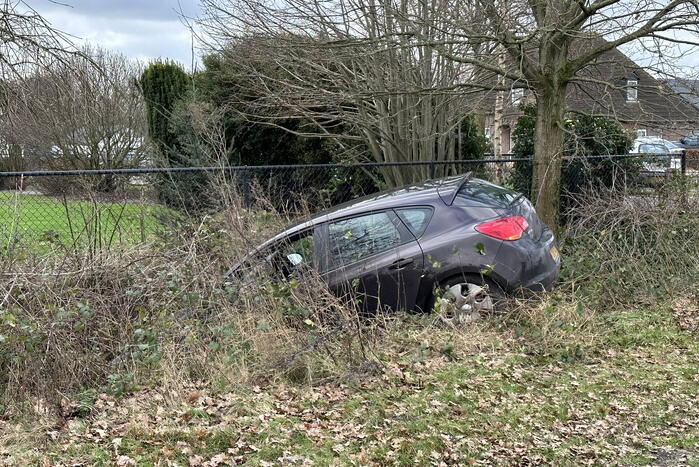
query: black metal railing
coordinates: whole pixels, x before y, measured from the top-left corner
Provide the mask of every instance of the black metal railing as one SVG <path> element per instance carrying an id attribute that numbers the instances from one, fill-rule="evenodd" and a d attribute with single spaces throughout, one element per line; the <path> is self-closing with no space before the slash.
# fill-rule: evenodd
<path id="1" fill-rule="evenodd" d="M 243 207 L 254 207 L 257 200 L 264 200 L 265 206 L 287 211 L 301 210 L 314 211 L 392 187 L 471 171 L 473 175 L 529 194 L 532 164 L 529 159 L 486 155 L 483 159 L 473 160 L 380 163 L 284 165 L 262 166 L 144 168 L 52 171 L 47 170 L 0 172 L 0 254 L 21 249 L 39 253 L 64 248 L 99 248 L 138 244 L 155 238 L 176 220 L 213 213 L 221 209 L 223 199 L 232 195 L 238 197 Z M 590 186 L 605 185 L 647 187 L 657 185 L 673 174 L 693 174 L 682 154 L 635 155 L 625 154 L 611 156 L 563 157 L 562 196 L 573 196 Z"/>

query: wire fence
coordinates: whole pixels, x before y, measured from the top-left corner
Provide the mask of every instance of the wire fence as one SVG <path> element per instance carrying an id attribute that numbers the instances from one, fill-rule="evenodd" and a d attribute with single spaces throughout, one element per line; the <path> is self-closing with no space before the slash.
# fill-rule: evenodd
<path id="1" fill-rule="evenodd" d="M 392 187 L 469 172 L 480 178 L 530 194 L 532 164 L 529 159 L 506 158 L 433 162 L 284 165 L 268 166 L 200 167 L 13 172 L 0 172 L 0 255 L 22 252 L 43 253 L 48 251 L 120 247 L 153 241 L 178 221 L 221 210 L 224 193 L 236 192 L 245 207 L 259 206 L 258 201 L 263 200 L 266 207 L 289 212 L 300 211 L 313 212 Z M 629 155 L 564 158 L 562 173 L 562 204 L 591 186 L 618 186 L 631 187 L 641 194 L 664 184 L 676 174 L 694 176 L 699 167 L 688 167 L 683 155 L 662 154 L 649 156 Z"/>

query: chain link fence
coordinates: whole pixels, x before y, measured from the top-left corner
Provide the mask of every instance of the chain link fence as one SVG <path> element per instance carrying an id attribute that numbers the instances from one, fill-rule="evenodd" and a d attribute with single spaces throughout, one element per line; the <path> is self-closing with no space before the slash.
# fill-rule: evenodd
<path id="1" fill-rule="evenodd" d="M 530 194 L 531 160 L 506 157 L 498 159 L 466 160 L 441 162 L 287 165 L 269 166 L 207 167 L 73 171 L 0 172 L 0 256 L 21 251 L 33 253 L 89 248 L 94 249 L 121 247 L 153 241 L 178 221 L 213 213 L 225 206 L 224 198 L 234 194 L 244 207 L 296 212 L 313 212 L 392 187 L 469 172 L 480 178 Z M 654 190 L 677 174 L 697 175 L 695 168 L 687 168 L 682 155 L 665 154 L 652 156 L 622 155 L 563 159 L 562 205 L 591 186 L 630 187 L 640 194 Z"/>

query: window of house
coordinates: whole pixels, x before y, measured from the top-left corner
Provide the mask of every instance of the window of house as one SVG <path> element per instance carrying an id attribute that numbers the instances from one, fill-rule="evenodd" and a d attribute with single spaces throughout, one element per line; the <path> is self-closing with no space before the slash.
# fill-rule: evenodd
<path id="1" fill-rule="evenodd" d="M 522 103 L 522 102 L 524 95 L 524 89 L 520 88 L 516 88 L 511 90 L 511 105 L 516 106 Z"/>
<path id="2" fill-rule="evenodd" d="M 646 137 L 647 135 L 647 130 L 645 129 L 636 129 L 637 137 Z"/>
<path id="3" fill-rule="evenodd" d="M 368 257 L 391 249 L 400 245 L 402 241 L 398 230 L 386 211 L 339 221 L 330 224 L 328 230 L 330 245 L 330 263 L 337 267 L 351 264 Z"/>
<path id="4" fill-rule="evenodd" d="M 491 129 L 490 127 L 486 127 L 484 131 L 484 136 L 488 139 L 490 139 L 491 135 Z"/>
<path id="5" fill-rule="evenodd" d="M 627 102 L 637 102 L 638 100 L 638 91 L 637 87 L 638 85 L 638 81 L 636 80 L 628 80 L 627 83 Z"/>

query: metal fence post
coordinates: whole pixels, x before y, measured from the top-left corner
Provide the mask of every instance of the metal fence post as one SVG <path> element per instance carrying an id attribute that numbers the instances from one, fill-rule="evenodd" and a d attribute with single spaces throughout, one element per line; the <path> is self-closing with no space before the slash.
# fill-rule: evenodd
<path id="1" fill-rule="evenodd" d="M 686 150 L 682 150 L 680 157 L 680 161 L 681 179 L 680 181 L 681 185 L 681 201 L 683 206 L 687 208 L 688 194 L 688 186 L 686 176 Z"/>
<path id="2" fill-rule="evenodd" d="M 681 172 L 682 176 L 685 176 L 686 174 L 686 155 L 687 151 L 686 150 L 682 150 L 680 158 L 681 158 Z"/>
<path id="3" fill-rule="evenodd" d="M 430 179 L 434 179 L 435 177 L 435 166 L 434 161 L 431 161 L 431 162 L 429 166 L 429 173 L 428 178 Z"/>

